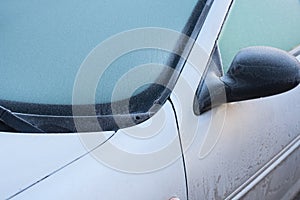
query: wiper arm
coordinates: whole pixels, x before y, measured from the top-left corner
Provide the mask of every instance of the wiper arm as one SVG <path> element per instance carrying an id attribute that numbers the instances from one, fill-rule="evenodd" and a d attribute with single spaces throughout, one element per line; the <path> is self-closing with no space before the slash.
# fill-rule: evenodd
<path id="1" fill-rule="evenodd" d="M 9 110 L 5 108 L 2 106 L 0 106 L 0 121 L 1 121 L 6 125 L 10 127 L 19 132 L 26 133 L 43 133 L 45 132 L 32 124 L 26 121 L 19 117 Z"/>

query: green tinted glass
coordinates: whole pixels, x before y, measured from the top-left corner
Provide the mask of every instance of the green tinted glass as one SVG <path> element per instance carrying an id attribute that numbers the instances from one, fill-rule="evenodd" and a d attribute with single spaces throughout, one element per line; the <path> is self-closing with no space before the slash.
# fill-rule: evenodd
<path id="1" fill-rule="evenodd" d="M 242 0 L 235 0 L 223 29 L 219 40 L 219 44 L 224 68 L 226 71 L 235 55 L 241 48 L 259 45 L 270 46 L 282 49 L 288 51 L 300 44 L 300 1 L 298 0 Z"/>

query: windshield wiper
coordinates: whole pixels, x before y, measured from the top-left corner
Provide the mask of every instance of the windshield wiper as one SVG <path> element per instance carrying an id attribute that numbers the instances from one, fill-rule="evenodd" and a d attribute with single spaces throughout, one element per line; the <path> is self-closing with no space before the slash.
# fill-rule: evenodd
<path id="1" fill-rule="evenodd" d="M 30 133 L 44 133 L 44 131 L 42 130 L 30 123 L 15 115 L 14 113 L 7 109 L 2 106 L 0 106 L 0 121 L 1 121 L 6 125 L 10 127 L 19 132 L 25 133 L 23 132 Z"/>

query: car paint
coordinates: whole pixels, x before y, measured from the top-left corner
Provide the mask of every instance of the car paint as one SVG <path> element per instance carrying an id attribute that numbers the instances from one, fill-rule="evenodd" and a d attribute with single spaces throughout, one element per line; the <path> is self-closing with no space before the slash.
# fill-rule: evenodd
<path id="1" fill-rule="evenodd" d="M 61 134 L 57 135 L 45 134 L 33 134 L 7 133 L 1 132 L 0 137 L 0 147 L 1 145 L 0 157 L 2 161 L 0 167 L 0 187 L 1 185 L 0 194 L 0 199 L 5 199 L 41 180 L 50 174 L 85 154 L 86 154 L 87 150 L 82 144 L 78 135 L 79 134 Z M 104 133 L 108 139 L 114 133 L 112 132 Z M 99 141 L 98 145 L 104 141 Z"/>
<path id="2" fill-rule="evenodd" d="M 81 134 L 59 135 L 24 135 L 21 137 L 17 134 L 4 134 L 8 140 L 4 140 L 4 135 L 1 134 L 2 139 L 0 141 L 6 142 L 1 157 L 11 161 L 0 166 L 0 171 L 3 182 L 1 182 L 2 190 L 0 198 L 27 199 L 114 199 L 122 197 L 122 199 L 153 199 L 153 197 L 160 199 L 168 199 L 174 195 L 182 199 L 186 199 L 186 189 L 183 162 L 181 156 L 181 152 L 174 114 L 170 103 L 167 101 L 161 109 L 151 120 L 161 119 L 159 115 L 165 115 L 165 121 L 157 134 L 152 136 L 146 140 L 132 137 L 129 133 L 133 134 L 136 130 L 141 132 L 141 126 L 144 131 L 153 130 L 153 125 L 150 125 L 145 122 L 135 127 L 120 130 L 107 142 L 97 147 L 99 144 L 103 143 L 102 133 Z M 156 157 L 149 157 L 151 163 L 158 157 L 151 153 L 158 149 L 168 147 L 169 141 L 174 141 L 173 152 L 175 156 L 172 160 L 166 160 L 167 165 L 159 166 L 161 165 L 151 167 L 147 173 L 130 173 L 127 168 L 115 166 L 114 163 L 106 162 L 105 158 L 111 158 L 115 161 L 122 159 L 119 155 L 106 149 L 111 143 L 115 147 L 121 149 L 126 152 L 138 152 L 151 155 Z M 16 140 L 23 144 L 23 149 L 18 148 L 14 155 L 14 159 L 9 159 L 12 155 L 11 150 L 8 144 L 15 143 Z M 104 152 L 107 157 L 103 158 L 97 156 L 97 152 Z M 109 138 L 114 134 L 110 132 L 105 134 L 105 138 Z M 130 161 L 123 158 L 124 163 Z M 138 162 L 138 160 L 133 160 L 132 163 Z M 12 174 L 12 168 L 16 173 Z"/>

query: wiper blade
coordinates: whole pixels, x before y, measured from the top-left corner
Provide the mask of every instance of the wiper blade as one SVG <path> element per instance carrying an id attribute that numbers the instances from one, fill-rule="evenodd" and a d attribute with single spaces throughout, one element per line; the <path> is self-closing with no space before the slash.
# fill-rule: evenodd
<path id="1" fill-rule="evenodd" d="M 32 124 L 26 121 L 19 117 L 9 110 L 5 108 L 2 106 L 0 106 L 0 121 L 1 121 L 6 125 L 10 127 L 19 132 L 26 133 L 43 133 L 45 132 Z"/>

